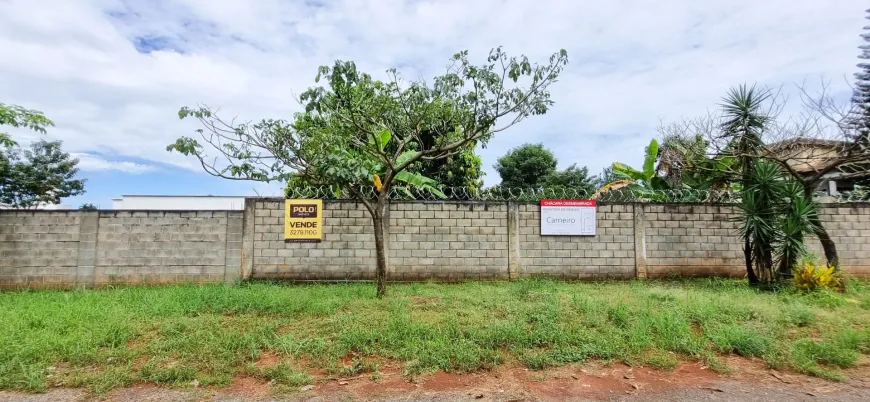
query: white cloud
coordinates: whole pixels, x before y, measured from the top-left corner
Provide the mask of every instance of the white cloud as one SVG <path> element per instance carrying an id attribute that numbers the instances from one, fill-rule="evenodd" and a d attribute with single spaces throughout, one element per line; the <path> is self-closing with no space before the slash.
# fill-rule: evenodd
<path id="1" fill-rule="evenodd" d="M 131 174 L 139 174 L 159 170 L 154 166 L 125 161 L 113 161 L 107 160 L 96 155 L 77 153 L 70 154 L 79 160 L 78 167 L 84 171 L 118 171 Z"/>
<path id="2" fill-rule="evenodd" d="M 110 154 L 198 169 L 194 160 L 165 152 L 165 145 L 195 128 L 194 123 L 175 118 L 179 106 L 204 102 L 245 118 L 288 117 L 298 108 L 293 96 L 312 84 L 316 67 L 338 58 L 355 60 L 360 67 L 375 74 L 396 66 L 409 77 L 430 77 L 442 71 L 450 54 L 466 48 L 481 61 L 490 47 L 504 45 L 507 51 L 542 59 L 560 48 L 567 48 L 572 63 L 552 90 L 557 105 L 545 116 L 533 118 L 499 136 L 482 151 L 490 185 L 499 179 L 489 167 L 506 150 L 521 143 L 541 141 L 554 150 L 563 165 L 578 163 L 596 171 L 615 160 L 636 163 L 660 119 L 670 120 L 701 113 L 715 106 L 728 87 L 747 81 L 792 89 L 793 82 L 827 76 L 846 91 L 842 78 L 854 72 L 866 4 L 860 0 L 838 0 L 834 3 L 815 0 L 737 0 L 716 2 L 629 0 L 478 0 L 286 0 L 88 1 L 43 0 L 36 16 L 32 0 L 6 0 L 0 18 L 0 101 L 44 110 L 58 125 L 48 135 L 65 140 L 65 146 L 73 152 Z M 148 38 L 168 50 L 139 53 L 135 47 L 136 38 Z"/>

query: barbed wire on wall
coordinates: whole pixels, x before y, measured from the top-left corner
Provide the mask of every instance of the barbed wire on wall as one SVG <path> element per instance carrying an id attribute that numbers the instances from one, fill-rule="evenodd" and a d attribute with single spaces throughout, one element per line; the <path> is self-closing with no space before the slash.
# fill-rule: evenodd
<path id="1" fill-rule="evenodd" d="M 546 188 L 538 189 L 506 188 L 496 187 L 478 190 L 461 187 L 440 188 L 440 194 L 428 190 L 399 187 L 393 187 L 388 195 L 389 200 L 406 201 L 500 201 L 537 202 L 543 199 L 588 199 L 593 198 L 602 203 L 624 203 L 628 202 L 651 203 L 739 203 L 741 198 L 739 192 L 686 189 L 668 190 L 652 190 L 629 188 L 624 188 L 596 194 L 573 188 Z M 314 187 L 292 188 L 286 190 L 287 198 L 304 199 L 348 200 L 356 199 L 356 193 L 368 199 L 376 199 L 379 193 L 374 186 L 366 186 L 350 188 L 339 188 L 327 186 Z M 845 203 L 870 202 L 870 190 L 855 190 L 831 196 L 821 193 L 817 194 L 816 200 L 825 203 Z"/>
<path id="2" fill-rule="evenodd" d="M 817 197 L 820 202 L 852 203 L 870 202 L 870 190 L 858 189 L 853 191 L 841 192 L 833 196 L 823 195 Z"/>
<path id="3" fill-rule="evenodd" d="M 538 189 L 504 188 L 497 187 L 477 190 L 460 187 L 440 189 L 440 194 L 429 190 L 395 187 L 387 194 L 390 200 L 447 201 L 502 201 L 537 202 L 543 199 L 588 199 L 593 198 L 601 202 L 694 203 L 731 203 L 739 200 L 739 194 L 725 191 L 711 191 L 686 189 L 674 190 L 643 190 L 624 188 L 596 194 L 573 188 L 546 188 Z M 376 199 L 379 193 L 373 186 L 354 187 L 353 189 L 322 186 L 286 189 L 287 198 L 304 199 L 308 198 L 334 200 L 355 200 L 357 194 L 367 199 Z"/>

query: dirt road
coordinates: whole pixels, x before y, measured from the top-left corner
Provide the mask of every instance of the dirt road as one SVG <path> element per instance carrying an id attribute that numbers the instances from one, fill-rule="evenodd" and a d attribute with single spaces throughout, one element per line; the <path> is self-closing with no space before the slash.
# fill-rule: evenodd
<path id="1" fill-rule="evenodd" d="M 760 363 L 735 358 L 728 361 L 734 372 L 726 376 L 720 375 L 697 363 L 686 363 L 672 371 L 661 371 L 650 368 L 595 364 L 555 368 L 541 371 L 531 371 L 516 367 L 501 367 L 491 372 L 462 374 L 437 373 L 416 379 L 409 379 L 401 375 L 398 368 L 384 367 L 376 382 L 367 375 L 352 378 L 323 380 L 285 395 L 277 395 L 269 384 L 249 377 L 237 377 L 229 387 L 216 388 L 187 387 L 182 389 L 161 387 L 145 384 L 115 390 L 106 395 L 93 395 L 84 390 L 56 389 L 44 394 L 26 394 L 0 391 L 0 402 L 87 401 L 352 401 L 542 401 L 823 401 L 870 401 L 870 368 L 863 366 L 847 373 L 851 379 L 843 382 L 832 382 L 812 377 L 769 370 Z"/>

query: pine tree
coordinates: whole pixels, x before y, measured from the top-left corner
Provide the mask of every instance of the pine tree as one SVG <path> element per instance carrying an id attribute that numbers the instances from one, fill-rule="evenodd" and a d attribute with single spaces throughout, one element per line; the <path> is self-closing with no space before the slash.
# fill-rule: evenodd
<path id="1" fill-rule="evenodd" d="M 854 139 L 865 145 L 870 145 L 870 107 L 870 62 L 862 62 L 857 65 L 861 70 L 854 75 L 856 80 L 853 92 L 852 101 L 854 106 L 852 114 L 848 121 L 848 125 Z M 858 47 L 861 49 L 860 59 L 870 61 L 870 26 L 866 26 L 862 29 L 866 31 L 860 35 L 866 43 Z M 864 18 L 870 19 L 870 14 Z M 865 12 L 870 13 L 870 8 Z"/>

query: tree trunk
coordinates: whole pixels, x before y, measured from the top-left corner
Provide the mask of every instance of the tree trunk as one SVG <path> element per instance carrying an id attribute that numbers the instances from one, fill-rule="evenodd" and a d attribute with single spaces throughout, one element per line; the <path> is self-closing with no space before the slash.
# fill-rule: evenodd
<path id="1" fill-rule="evenodd" d="M 752 254 L 750 240 L 748 236 L 744 238 L 744 252 L 745 262 L 747 273 L 747 277 L 750 285 L 758 284 L 759 281 L 756 275 L 752 265 Z"/>
<path id="2" fill-rule="evenodd" d="M 810 219 L 810 222 L 816 226 L 814 233 L 819 239 L 823 249 L 828 265 L 835 267 L 835 271 L 839 269 L 839 263 L 837 250 L 834 242 L 823 226 L 821 221 L 817 214 Z"/>
<path id="3" fill-rule="evenodd" d="M 835 243 L 834 242 L 822 224 L 818 214 L 813 214 L 810 218 L 810 223 L 814 225 L 815 229 L 813 233 L 817 236 L 821 244 L 828 265 L 834 267 L 835 271 L 839 271 L 839 261 Z M 809 199 L 812 199 L 813 195 L 813 187 L 804 183 L 804 196 Z"/>
<path id="4" fill-rule="evenodd" d="M 774 271 L 773 256 L 772 250 L 769 245 L 762 251 L 762 258 L 758 259 L 758 262 L 756 272 L 759 276 L 760 282 L 766 285 L 772 285 L 776 280 Z"/>
<path id="5" fill-rule="evenodd" d="M 756 285 L 760 282 L 753 268 L 753 259 L 752 244 L 748 234 L 744 236 L 744 256 L 747 273 L 747 278 L 750 285 Z M 749 185 L 752 175 L 753 164 L 751 158 L 743 156 L 741 161 L 742 169 L 742 189 L 745 190 Z M 741 137 L 740 146 L 740 150 L 745 152 L 746 146 L 746 139 Z"/>
<path id="6" fill-rule="evenodd" d="M 788 280 L 793 277 L 793 267 L 797 262 L 797 260 L 800 256 L 789 253 L 783 253 L 785 254 L 781 257 L 779 269 L 777 271 L 777 282 L 783 282 Z M 800 240 L 803 244 L 806 239 L 801 238 Z"/>
<path id="7" fill-rule="evenodd" d="M 386 285 L 388 265 L 387 246 L 389 239 L 388 227 L 389 223 L 387 220 L 386 208 L 388 208 L 388 204 L 384 203 L 379 203 L 375 207 L 375 212 L 372 217 L 374 228 L 376 251 L 376 272 L 377 298 L 383 298 L 386 294 Z"/>

